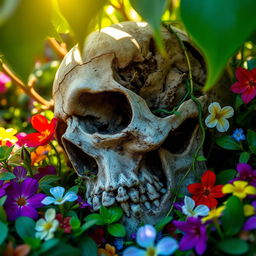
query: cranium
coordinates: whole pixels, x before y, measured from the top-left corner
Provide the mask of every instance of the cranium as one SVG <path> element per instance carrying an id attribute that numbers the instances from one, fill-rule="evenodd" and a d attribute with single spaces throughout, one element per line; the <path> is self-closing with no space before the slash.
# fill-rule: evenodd
<path id="1" fill-rule="evenodd" d="M 126 22 L 104 28 L 100 31 L 93 33 L 86 39 L 82 56 L 76 46 L 65 57 L 56 75 L 53 91 L 55 103 L 55 115 L 60 120 L 58 128 L 58 135 L 72 164 L 78 175 L 86 179 L 86 196 L 96 212 L 102 205 L 108 207 L 116 204 L 122 207 L 125 214 L 124 220 L 131 232 L 141 222 L 154 223 L 166 214 L 170 208 L 172 191 L 186 173 L 192 162 L 193 156 L 200 140 L 200 135 L 198 127 L 198 109 L 196 105 L 189 97 L 184 99 L 187 92 L 186 83 L 188 76 L 188 70 L 183 51 L 175 35 L 162 28 L 163 41 L 166 47 L 167 57 L 163 57 L 158 51 L 153 40 L 153 34 L 148 24 L 144 23 Z M 193 77 L 195 85 L 199 88 L 204 84 L 206 75 L 205 66 L 201 56 L 189 42 L 184 33 L 176 29 L 176 33 L 186 45 L 192 66 Z M 184 181 L 183 187 L 192 182 L 196 175 L 205 170 L 205 165 L 201 163 L 196 166 L 197 173 L 190 174 Z M 197 90 L 196 95 L 204 108 L 208 97 Z M 173 108 L 178 106 L 175 113 L 170 112 Z"/>

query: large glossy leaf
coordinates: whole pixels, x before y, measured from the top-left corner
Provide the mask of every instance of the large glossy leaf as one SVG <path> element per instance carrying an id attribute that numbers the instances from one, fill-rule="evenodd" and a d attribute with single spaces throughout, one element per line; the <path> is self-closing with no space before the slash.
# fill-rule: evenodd
<path id="1" fill-rule="evenodd" d="M 20 1 L 18 6 L 10 18 L 0 26 L 0 33 L 1 37 L 0 44 L 0 55 L 3 54 L 5 60 L 22 80 L 26 81 L 33 68 L 36 59 L 36 55 L 40 53 L 40 51 L 44 45 L 44 40 L 47 35 L 51 25 L 51 0 L 28 0 L 24 1 Z"/>
<path id="2" fill-rule="evenodd" d="M 81 50 L 86 36 L 91 32 L 92 26 L 93 25 L 95 21 L 95 17 L 101 12 L 104 6 L 108 1 L 106 0 L 71 0 L 73 1 L 67 0 L 58 0 L 59 6 L 61 12 L 68 22 L 75 35 L 75 36 L 78 41 Z"/>
<path id="3" fill-rule="evenodd" d="M 205 56 L 208 68 L 208 76 L 205 87 L 205 90 L 210 89 L 217 81 L 230 57 L 235 53 L 243 43 L 252 34 L 255 29 L 256 23 L 256 18 L 255 14 L 256 6 L 256 1 L 254 0 L 182 0 L 180 8 L 181 17 L 188 32 L 192 37 Z"/>
<path id="4" fill-rule="evenodd" d="M 149 23 L 153 30 L 155 39 L 158 46 L 160 50 L 164 53 L 164 47 L 161 38 L 160 30 L 161 22 L 161 18 L 166 8 L 169 1 L 167 0 L 130 0 L 130 2 L 132 6 L 140 15 L 143 19 Z"/>

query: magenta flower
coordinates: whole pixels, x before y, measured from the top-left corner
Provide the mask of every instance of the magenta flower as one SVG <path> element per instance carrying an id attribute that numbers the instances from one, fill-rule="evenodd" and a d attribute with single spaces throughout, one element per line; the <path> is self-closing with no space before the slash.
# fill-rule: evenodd
<path id="1" fill-rule="evenodd" d="M 16 177 L 16 178 L 12 180 L 19 183 L 20 183 L 24 180 L 26 179 L 27 175 L 27 170 L 22 166 L 18 166 L 14 168 L 13 172 Z"/>
<path id="2" fill-rule="evenodd" d="M 0 93 L 5 93 L 7 90 L 6 84 L 12 81 L 11 80 L 6 74 L 5 74 L 1 72 L 0 73 Z"/>
<path id="3" fill-rule="evenodd" d="M 244 230 L 248 231 L 251 230 L 255 230 L 256 228 L 256 215 L 251 216 L 253 217 L 248 218 L 248 219 L 245 223 L 243 229 Z M 253 200 L 252 205 L 254 208 L 255 210 L 255 214 L 256 212 L 256 201 L 254 201 Z"/>
<path id="4" fill-rule="evenodd" d="M 41 202 L 46 196 L 40 193 L 37 194 L 38 184 L 37 180 L 30 178 L 26 178 L 22 183 L 12 182 L 11 183 L 6 190 L 7 198 L 4 206 L 7 213 L 8 219 L 12 221 L 16 219 L 20 216 L 26 216 L 31 218 L 36 219 L 38 215 L 36 208 L 44 206 Z"/>
<path id="5" fill-rule="evenodd" d="M 8 182 L 9 183 L 4 183 L 4 181 L 2 180 L 0 180 L 0 198 L 6 194 L 5 188 L 6 189 L 8 187 L 10 183 Z"/>
<path id="6" fill-rule="evenodd" d="M 231 180 L 229 183 L 234 183 L 232 182 L 238 180 L 247 181 L 249 185 L 256 186 L 256 170 L 251 169 L 253 168 L 248 164 L 244 163 L 239 163 L 236 168 L 239 175 L 239 176 Z"/>
<path id="7" fill-rule="evenodd" d="M 180 246 L 179 249 L 183 251 L 189 250 L 193 248 L 195 248 L 196 253 L 200 255 L 201 255 L 205 252 L 206 248 L 207 238 L 206 227 L 204 226 L 199 218 L 192 217 L 188 217 L 187 221 L 173 221 L 173 223 L 177 228 L 183 232 L 184 232 L 184 235 L 180 242 Z"/>

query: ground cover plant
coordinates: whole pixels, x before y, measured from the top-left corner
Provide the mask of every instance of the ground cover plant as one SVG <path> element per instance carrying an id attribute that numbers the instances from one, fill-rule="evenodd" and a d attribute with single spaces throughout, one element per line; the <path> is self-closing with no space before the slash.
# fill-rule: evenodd
<path id="1" fill-rule="evenodd" d="M 31 256 L 43 255 L 54 256 L 59 255 L 146 256 L 169 255 L 256 255 L 256 82 L 256 20 L 255 15 L 256 3 L 252 0 L 180 0 L 96 0 L 92 1 L 88 0 L 1 0 L 0 5 L 0 188 L 0 255 Z M 173 191 L 172 204 L 169 213 L 155 225 L 151 223 L 142 223 L 133 234 L 127 235 L 126 227 L 122 224 L 123 210 L 117 206 L 107 208 L 102 205 L 98 212 L 93 212 L 92 207 L 85 197 L 85 182 L 75 172 L 57 139 L 56 130 L 58 121 L 53 112 L 54 104 L 51 94 L 54 77 L 61 61 L 69 49 L 78 43 L 80 50 L 87 35 L 92 31 L 126 20 L 137 21 L 147 21 L 151 26 L 154 33 L 156 45 L 164 57 L 165 51 L 160 32 L 161 24 L 171 30 L 170 25 L 186 30 L 192 41 L 203 55 L 207 66 L 207 78 L 203 91 L 209 91 L 214 87 L 221 75 L 229 77 L 229 81 L 222 93 L 230 92 L 231 101 L 224 105 L 214 101 L 209 104 L 207 114 L 202 116 L 202 110 L 195 97 L 191 63 L 185 45 L 181 42 L 189 72 L 186 82 L 189 97 L 198 104 L 198 120 L 202 136 L 198 150 L 195 151 L 193 165 L 188 171 L 193 171 L 196 162 L 205 162 L 208 167 L 197 181 L 187 186 L 184 194 L 178 189 Z M 206 150 L 204 155 L 199 154 L 202 147 Z M 174 108 L 172 113 L 180 115 Z"/>

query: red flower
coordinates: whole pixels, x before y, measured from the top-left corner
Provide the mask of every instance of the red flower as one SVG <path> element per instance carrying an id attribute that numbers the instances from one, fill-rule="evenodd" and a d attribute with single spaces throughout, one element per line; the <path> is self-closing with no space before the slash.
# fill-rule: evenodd
<path id="1" fill-rule="evenodd" d="M 57 119 L 55 118 L 54 118 L 49 122 L 47 118 L 46 117 L 39 114 L 35 115 L 31 118 L 31 123 L 34 129 L 38 131 L 34 133 L 28 134 L 22 139 L 22 143 L 29 147 L 33 147 L 42 146 L 47 144 L 53 139 L 57 123 Z"/>
<path id="2" fill-rule="evenodd" d="M 70 224 L 71 217 L 66 217 L 64 218 L 62 214 L 61 215 L 60 213 L 56 215 L 56 218 L 59 222 L 61 230 L 62 228 L 64 232 L 65 233 L 71 233 L 72 228 Z"/>
<path id="3" fill-rule="evenodd" d="M 188 185 L 188 190 L 193 196 L 191 197 L 195 200 L 196 205 L 203 204 L 209 207 L 209 208 L 213 208 L 217 206 L 218 202 L 215 198 L 220 198 L 224 196 L 223 192 L 222 194 L 222 189 L 223 185 L 218 185 L 214 186 L 216 181 L 216 177 L 215 173 L 209 170 L 207 170 L 203 175 L 201 179 L 201 183 L 196 183 Z"/>
<path id="4" fill-rule="evenodd" d="M 241 67 L 238 67 L 236 71 L 236 77 L 238 81 L 231 86 L 231 91 L 238 94 L 241 94 L 243 102 L 246 104 L 253 100 L 256 95 L 256 68 L 252 69 L 253 70 L 248 70 Z"/>

